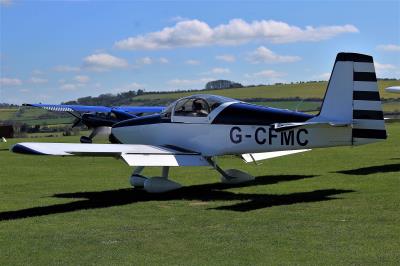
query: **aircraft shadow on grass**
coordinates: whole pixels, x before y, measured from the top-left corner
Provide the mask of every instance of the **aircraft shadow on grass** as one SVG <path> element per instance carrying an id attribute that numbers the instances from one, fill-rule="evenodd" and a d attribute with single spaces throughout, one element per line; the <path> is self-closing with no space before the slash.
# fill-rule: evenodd
<path id="1" fill-rule="evenodd" d="M 60 213 L 65 213 L 82 210 L 103 208 L 126 205 L 138 202 L 180 200 L 194 200 L 206 202 L 217 201 L 243 201 L 233 205 L 209 208 L 215 210 L 226 210 L 243 212 L 275 206 L 280 206 L 308 202 L 316 202 L 337 199 L 333 196 L 340 194 L 354 192 L 353 190 L 327 189 L 278 195 L 270 194 L 255 194 L 226 191 L 226 189 L 237 187 L 244 187 L 273 184 L 285 181 L 292 181 L 302 179 L 316 177 L 313 175 L 280 175 L 276 176 L 260 176 L 250 183 L 239 185 L 230 185 L 219 183 L 196 185 L 186 187 L 173 191 L 161 194 L 150 194 L 142 190 L 130 188 L 103 191 L 83 192 L 56 194 L 52 196 L 58 198 L 84 199 L 72 202 L 41 207 L 36 207 L 12 211 L 0 212 L 0 221 L 5 220 L 13 220 L 31 217 L 43 216 Z"/>
<path id="2" fill-rule="evenodd" d="M 366 175 L 378 173 L 398 172 L 400 172 L 400 163 L 396 163 L 398 164 L 387 164 L 383 165 L 366 167 L 348 170 L 337 171 L 337 173 L 339 173 L 351 175 Z"/>

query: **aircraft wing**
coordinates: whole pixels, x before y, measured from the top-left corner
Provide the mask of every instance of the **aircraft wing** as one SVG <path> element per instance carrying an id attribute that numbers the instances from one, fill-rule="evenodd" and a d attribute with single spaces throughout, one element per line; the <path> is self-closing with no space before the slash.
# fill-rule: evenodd
<path id="1" fill-rule="evenodd" d="M 61 112 L 105 112 L 107 113 L 113 110 L 126 112 L 135 114 L 140 113 L 157 113 L 162 111 L 165 107 L 157 106 L 118 106 L 114 107 L 98 106 L 74 105 L 67 105 L 45 104 L 23 104 L 23 106 L 28 106 L 37 107 L 52 111 Z"/>
<path id="2" fill-rule="evenodd" d="M 301 150 L 296 150 L 278 151 L 272 152 L 258 153 L 246 154 L 242 154 L 242 158 L 246 161 L 246 163 L 269 159 L 277 157 L 279 157 L 294 154 L 309 151 L 312 149 L 299 149 Z"/>
<path id="3" fill-rule="evenodd" d="M 117 144 L 90 144 L 68 143 L 43 143 L 28 142 L 15 144 L 11 149 L 11 152 L 35 155 L 73 156 L 113 157 L 123 159 L 129 166 L 209 166 L 209 164 L 205 158 L 198 153 L 167 147 L 147 145 Z"/>

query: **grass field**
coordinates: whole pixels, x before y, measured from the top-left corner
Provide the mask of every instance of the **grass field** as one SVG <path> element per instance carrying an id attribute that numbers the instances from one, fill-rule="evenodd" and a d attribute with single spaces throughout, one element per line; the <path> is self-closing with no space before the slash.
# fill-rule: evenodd
<path id="1" fill-rule="evenodd" d="M 69 124 L 73 122 L 74 118 L 68 115 L 52 112 L 43 109 L 37 108 L 21 107 L 23 108 L 14 108 L 0 109 L 0 122 L 3 121 L 10 120 L 18 122 L 25 123 L 32 126 L 35 125 L 55 125 L 59 126 L 63 124 Z"/>
<path id="2" fill-rule="evenodd" d="M 309 265 L 399 265 L 400 261 L 400 137 L 400 123 L 393 123 L 388 126 L 390 137 L 386 142 L 351 148 L 347 147 L 315 150 L 306 153 L 269 160 L 258 166 L 243 163 L 238 159 L 230 157 L 221 158 L 220 162 L 223 167 L 237 167 L 258 176 L 254 182 L 242 187 L 232 187 L 221 185 L 218 181 L 218 174 L 206 168 L 175 168 L 170 172 L 172 177 L 186 186 L 182 190 L 160 195 L 151 195 L 130 188 L 127 180 L 132 170 L 120 161 L 104 158 L 67 158 L 17 155 L 7 151 L 10 145 L 24 139 L 15 139 L 0 145 L 0 265 L 84 265 L 88 264 L 105 265 L 272 265 L 302 264 Z M 78 142 L 78 136 L 55 139 L 61 142 Z M 145 172 L 150 176 L 159 174 L 159 169 L 150 169 Z M 44 138 L 39 141 L 56 141 Z"/>

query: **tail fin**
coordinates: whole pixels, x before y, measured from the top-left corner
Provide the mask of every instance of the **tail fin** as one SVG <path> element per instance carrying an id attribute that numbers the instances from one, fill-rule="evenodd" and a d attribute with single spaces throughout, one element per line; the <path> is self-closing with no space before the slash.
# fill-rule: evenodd
<path id="1" fill-rule="evenodd" d="M 329 81 L 327 90 L 318 117 L 325 120 L 332 121 L 348 121 L 352 123 L 352 144 L 357 145 L 369 143 L 387 138 L 382 108 L 372 56 L 354 53 L 339 53 L 336 58 L 333 70 Z"/>

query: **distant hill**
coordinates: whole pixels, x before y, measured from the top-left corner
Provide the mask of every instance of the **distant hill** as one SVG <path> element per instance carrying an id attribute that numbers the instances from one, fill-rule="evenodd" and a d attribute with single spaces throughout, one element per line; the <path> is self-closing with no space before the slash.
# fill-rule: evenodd
<path id="1" fill-rule="evenodd" d="M 97 97 L 85 97 L 72 101 L 65 102 L 65 104 L 100 105 L 112 106 L 123 105 L 165 105 L 179 98 L 198 93 L 216 94 L 217 95 L 254 102 L 276 101 L 310 100 L 319 100 L 323 99 L 328 82 L 304 82 L 288 84 L 282 84 L 255 86 L 250 86 L 238 88 L 203 90 L 175 91 L 176 92 L 146 92 L 142 90 L 125 92 L 116 95 L 108 94 L 104 94 Z M 378 83 L 381 97 L 385 99 L 400 99 L 400 95 L 389 93 L 383 90 L 385 87 L 400 85 L 400 80 L 379 80 Z"/>

